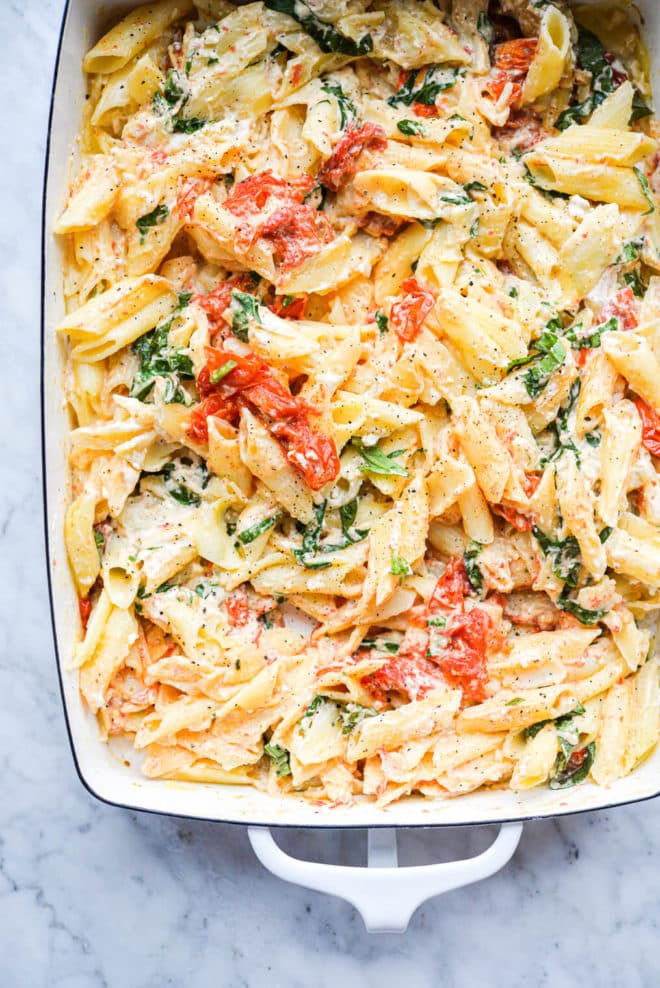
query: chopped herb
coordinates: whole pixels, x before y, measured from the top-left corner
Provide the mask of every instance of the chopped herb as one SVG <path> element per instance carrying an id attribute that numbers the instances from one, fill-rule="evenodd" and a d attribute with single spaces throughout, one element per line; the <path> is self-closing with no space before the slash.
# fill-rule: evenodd
<path id="1" fill-rule="evenodd" d="M 473 223 L 470 228 L 469 233 L 470 238 L 474 238 L 477 234 L 479 229 L 479 217 L 477 217 Z"/>
<path id="2" fill-rule="evenodd" d="M 468 195 L 459 193 L 455 194 L 453 193 L 450 193 L 440 196 L 440 201 L 456 206 L 471 205 L 472 201 Z"/>
<path id="3" fill-rule="evenodd" d="M 432 617 L 427 620 L 427 626 L 442 629 L 446 627 L 447 623 L 447 618 L 441 615 L 436 616 Z"/>
<path id="4" fill-rule="evenodd" d="M 555 541 L 551 539 L 536 526 L 531 530 L 544 555 L 548 558 L 553 572 L 557 578 L 565 582 L 566 587 L 575 588 L 578 582 L 581 564 L 580 546 L 574 536 L 569 536 L 565 539 Z"/>
<path id="5" fill-rule="evenodd" d="M 455 85 L 459 72 L 453 68 L 442 68 L 438 66 L 434 66 L 426 70 L 420 69 L 411 71 L 406 81 L 396 94 L 388 99 L 388 104 L 395 107 L 401 105 L 410 106 L 415 103 L 419 103 L 429 106 L 435 105 L 437 96 Z M 421 74 L 422 78 L 420 85 L 416 87 L 416 83 Z"/>
<path id="6" fill-rule="evenodd" d="M 562 366 L 566 357 L 566 350 L 564 345 L 553 333 L 546 331 L 539 340 L 535 341 L 534 346 L 539 352 L 545 354 L 521 376 L 529 395 L 532 399 L 536 399 L 546 387 L 552 374 Z"/>
<path id="7" fill-rule="evenodd" d="M 642 215 L 649 215 L 655 211 L 655 207 L 648 180 L 646 176 L 639 165 L 634 165 L 633 169 L 649 207 Z"/>
<path id="8" fill-rule="evenodd" d="M 474 191 L 487 191 L 487 186 L 480 182 L 475 180 L 464 184 L 463 187 L 467 193 Z"/>
<path id="9" fill-rule="evenodd" d="M 390 573 L 394 575 L 403 577 L 404 576 L 412 575 L 413 570 L 409 562 L 404 558 L 395 550 L 391 548 L 390 569 Z"/>
<path id="10" fill-rule="evenodd" d="M 242 545 L 247 545 L 254 541 L 262 534 L 275 526 L 282 516 L 278 513 L 263 520 L 244 530 L 237 534 L 237 541 Z"/>
<path id="11" fill-rule="evenodd" d="M 327 505 L 327 499 L 320 504 L 313 507 L 314 519 L 307 524 L 303 530 L 302 549 L 293 549 L 293 554 L 299 564 L 308 569 L 322 569 L 331 566 L 331 561 L 315 561 L 314 557 L 319 550 L 319 541 L 323 526 Z"/>
<path id="12" fill-rule="evenodd" d="M 397 122 L 397 129 L 403 134 L 407 136 L 419 136 L 426 137 L 426 132 L 422 122 L 405 119 Z"/>
<path id="13" fill-rule="evenodd" d="M 513 298 L 517 298 L 519 294 L 518 289 L 514 286 L 512 286 L 509 290 L 508 295 Z"/>
<path id="14" fill-rule="evenodd" d="M 632 104 L 632 112 L 629 122 L 629 126 L 636 121 L 652 114 L 652 110 L 647 104 L 637 89 L 635 89 Z"/>
<path id="15" fill-rule="evenodd" d="M 465 550 L 463 556 L 463 560 L 468 579 L 473 589 L 478 593 L 483 589 L 483 575 L 476 561 L 483 550 L 483 545 L 476 541 L 470 541 Z"/>
<path id="16" fill-rule="evenodd" d="M 234 289 L 232 292 L 231 304 L 232 322 L 232 332 L 238 339 L 245 343 L 249 343 L 249 318 L 253 318 L 257 322 L 261 323 L 259 311 L 259 304 L 257 300 L 253 295 Z"/>
<path id="17" fill-rule="evenodd" d="M 302 28 L 316 43 L 325 54 L 334 52 L 355 57 L 367 54 L 373 50 L 373 42 L 370 34 L 365 34 L 356 42 L 337 31 L 333 25 L 319 19 L 304 0 L 265 0 L 265 6 L 269 9 L 289 16 L 299 23 Z"/>
<path id="18" fill-rule="evenodd" d="M 163 593 L 177 586 L 177 584 L 167 581 L 166 581 L 156 588 L 156 593 Z"/>
<path id="19" fill-rule="evenodd" d="M 515 697 L 505 703 L 505 707 L 511 707 L 516 706 L 523 702 L 523 697 Z"/>
<path id="20" fill-rule="evenodd" d="M 213 591 L 213 585 L 206 583 L 200 583 L 195 586 L 194 591 L 195 594 L 202 599 L 206 599 Z"/>
<path id="21" fill-rule="evenodd" d="M 378 446 L 365 446 L 361 439 L 353 438 L 353 445 L 359 452 L 364 462 L 360 467 L 361 471 L 381 475 L 393 475 L 407 477 L 408 473 L 404 467 L 394 461 L 396 457 L 402 454 L 406 450 L 398 450 L 386 455 Z"/>
<path id="22" fill-rule="evenodd" d="M 385 334 L 389 329 L 388 320 L 387 316 L 381 310 L 377 310 L 375 314 L 375 319 L 379 332 L 381 336 Z"/>
<path id="23" fill-rule="evenodd" d="M 597 447 L 600 445 L 602 437 L 601 436 L 600 430 L 597 429 L 585 434 L 585 439 L 588 444 L 593 447 Z"/>
<path id="24" fill-rule="evenodd" d="M 217 384 L 233 370 L 237 367 L 237 362 L 231 359 L 224 363 L 221 367 L 213 371 L 210 375 L 210 382 L 213 384 Z"/>
<path id="25" fill-rule="evenodd" d="M 606 526 L 601 530 L 599 534 L 599 538 L 600 542 L 604 544 L 610 536 L 613 530 L 613 527 Z"/>
<path id="26" fill-rule="evenodd" d="M 200 497 L 183 484 L 179 484 L 179 485 L 168 487 L 167 491 L 170 496 L 180 504 L 196 506 L 200 504 Z"/>
<path id="27" fill-rule="evenodd" d="M 163 223 L 168 217 L 170 212 L 169 208 L 166 204 L 161 203 L 148 213 L 138 218 L 136 222 L 136 226 L 140 234 L 140 244 L 144 244 L 149 229 Z"/>
<path id="28" fill-rule="evenodd" d="M 340 83 L 322 82 L 322 89 L 328 94 L 334 96 L 337 101 L 340 115 L 340 127 L 343 131 L 348 124 L 357 120 L 358 113 L 355 105 L 351 99 L 345 94 Z"/>
<path id="29" fill-rule="evenodd" d="M 286 749 L 277 744 L 265 744 L 264 751 L 271 760 L 275 768 L 277 778 L 287 776 L 291 774 L 290 761 L 290 754 Z"/>
<path id="30" fill-rule="evenodd" d="M 632 262 L 638 259 L 640 250 L 644 242 L 643 238 L 638 238 L 640 239 L 627 241 L 624 245 L 621 257 L 616 260 L 619 264 L 622 260 L 626 262 Z"/>

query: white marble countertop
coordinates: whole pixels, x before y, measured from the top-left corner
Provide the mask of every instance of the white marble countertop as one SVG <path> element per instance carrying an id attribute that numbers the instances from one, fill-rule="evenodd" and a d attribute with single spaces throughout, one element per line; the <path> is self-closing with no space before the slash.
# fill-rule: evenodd
<path id="1" fill-rule="evenodd" d="M 344 902 L 283 884 L 263 870 L 252 855 L 243 828 L 167 819 L 109 808 L 88 796 L 75 775 L 60 703 L 48 614 L 42 534 L 38 405 L 39 357 L 39 239 L 42 167 L 50 85 L 62 0 L 1 0 L 0 21 L 4 35 L 2 141 L 3 238 L 0 243 L 4 320 L 0 417 L 4 451 L 0 495 L 1 650 L 0 729 L 4 793 L 0 803 L 0 987 L 5 988 L 200 988 L 208 985 L 289 988 L 370 986 L 537 988 L 547 985 L 640 988 L 660 985 L 658 930 L 660 919 L 660 801 L 527 827 L 512 863 L 492 879 L 427 903 L 415 916 L 406 936 L 368 936 L 357 914 Z M 405 834 L 403 860 L 435 860 L 477 852 L 487 841 L 483 831 Z M 302 855 L 356 864 L 364 858 L 363 834 L 288 834 L 285 847 Z"/>

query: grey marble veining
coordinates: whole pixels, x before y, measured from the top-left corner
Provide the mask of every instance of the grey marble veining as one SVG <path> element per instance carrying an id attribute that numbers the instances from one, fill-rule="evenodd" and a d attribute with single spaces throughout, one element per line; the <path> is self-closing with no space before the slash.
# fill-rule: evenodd
<path id="1" fill-rule="evenodd" d="M 369 937 L 356 913 L 345 903 L 283 884 L 264 871 L 252 855 L 243 829 L 135 814 L 101 805 L 88 795 L 75 776 L 60 705 L 47 609 L 42 540 L 38 404 L 39 213 L 46 119 L 61 0 L 0 0 L 0 26 L 4 43 L 1 77 L 2 214 L 0 264 L 2 306 L 0 416 L 2 480 L 0 489 L 0 751 L 3 785 L 0 810 L 0 988 L 194 988 L 379 986 L 534 988 L 538 986 L 652 988 L 660 984 L 658 928 L 660 802 L 527 827 L 514 861 L 495 878 L 428 903 L 414 917 L 407 935 Z M 479 852 L 491 836 L 489 831 L 405 834 L 402 859 L 411 863 Z M 356 864 L 365 858 L 364 834 L 288 834 L 282 843 L 301 855 Z"/>

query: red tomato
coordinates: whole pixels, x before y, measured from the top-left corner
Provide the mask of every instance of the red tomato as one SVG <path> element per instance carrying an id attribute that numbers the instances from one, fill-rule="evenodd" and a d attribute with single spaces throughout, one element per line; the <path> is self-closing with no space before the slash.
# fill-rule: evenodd
<path id="1" fill-rule="evenodd" d="M 250 275 L 235 275 L 227 281 L 219 284 L 208 294 L 195 293 L 192 297 L 191 301 L 199 305 L 205 312 L 212 330 L 225 329 L 226 325 L 223 316 L 230 304 L 232 293 L 234 289 L 245 291 L 252 283 Z"/>
<path id="2" fill-rule="evenodd" d="M 181 218 L 189 218 L 192 214 L 197 198 L 210 190 L 214 182 L 213 178 L 188 178 L 183 181 L 177 198 L 176 211 Z"/>
<path id="3" fill-rule="evenodd" d="M 91 600 L 87 597 L 82 597 L 78 597 L 79 614 L 83 629 L 86 630 L 92 607 Z"/>
<path id="4" fill-rule="evenodd" d="M 534 520 L 519 511 L 501 504 L 492 505 L 493 512 L 503 518 L 519 531 L 531 531 L 534 526 Z"/>
<path id="5" fill-rule="evenodd" d="M 433 118 L 439 116 L 439 111 L 437 105 L 429 105 L 418 102 L 413 102 L 412 107 L 413 112 L 417 117 L 424 118 Z"/>
<path id="6" fill-rule="evenodd" d="M 206 397 L 202 403 L 194 408 L 191 413 L 188 434 L 192 439 L 202 443 L 208 442 L 208 427 L 207 418 L 211 416 L 219 417 L 231 421 L 237 419 L 237 408 L 218 394 L 214 393 Z"/>
<path id="7" fill-rule="evenodd" d="M 627 286 L 617 292 L 615 296 L 606 303 L 601 310 L 598 326 L 614 317 L 619 320 L 620 328 L 625 331 L 634 330 L 639 322 L 639 307 L 631 286 Z"/>
<path id="8" fill-rule="evenodd" d="M 271 425 L 271 432 L 280 439 L 285 441 L 287 459 L 304 475 L 307 485 L 315 492 L 338 476 L 340 469 L 340 464 L 334 440 L 312 429 L 306 416 L 302 415 L 288 422 Z"/>
<path id="9" fill-rule="evenodd" d="M 437 582 L 427 606 L 428 615 L 432 615 L 440 609 L 445 609 L 462 606 L 465 597 L 473 594 L 472 586 L 469 581 L 463 560 L 458 557 L 452 557 L 447 564 L 446 570 Z"/>
<path id="10" fill-rule="evenodd" d="M 385 692 L 393 690 L 407 694 L 411 700 L 416 700 L 424 697 L 429 691 L 445 684 L 444 677 L 436 664 L 425 658 L 412 658 L 395 656 L 389 660 L 375 672 L 362 679 L 362 685 L 377 692 Z"/>
<path id="11" fill-rule="evenodd" d="M 237 217 L 252 217 L 261 211 L 270 197 L 274 196 L 285 202 L 292 203 L 302 203 L 305 197 L 314 187 L 316 183 L 314 178 L 310 175 L 304 175 L 299 178 L 288 180 L 282 179 L 274 175 L 271 169 L 251 176 L 235 185 L 231 193 L 224 202 L 224 207 Z"/>
<path id="12" fill-rule="evenodd" d="M 514 109 L 519 109 L 522 104 L 523 86 L 505 71 L 500 71 L 495 77 L 487 81 L 484 86 L 485 91 L 490 95 L 495 102 L 499 100 L 508 84 L 511 84 L 511 90 L 508 99 L 508 104 Z"/>
<path id="13" fill-rule="evenodd" d="M 299 83 L 302 76 L 302 63 L 297 63 L 293 68 L 291 74 L 290 81 L 292 86 L 296 87 Z"/>
<path id="14" fill-rule="evenodd" d="M 309 295 L 305 293 L 294 297 L 292 296 L 276 296 L 274 302 L 269 305 L 270 310 L 280 317 L 291 319 L 303 319 Z"/>
<path id="15" fill-rule="evenodd" d="M 537 38 L 518 38 L 496 45 L 494 49 L 493 65 L 496 69 L 517 74 L 526 74 L 529 68 L 537 48 Z"/>
<path id="16" fill-rule="evenodd" d="M 346 128 L 340 139 L 334 147 L 330 157 L 321 168 L 318 174 L 318 181 L 332 191 L 337 192 L 351 179 L 358 169 L 358 159 L 364 150 L 383 151 L 387 148 L 387 138 L 384 129 L 378 125 L 364 122 L 358 129 L 353 121 Z"/>
<path id="17" fill-rule="evenodd" d="M 435 303 L 435 297 L 432 292 L 423 289 L 414 276 L 405 280 L 402 285 L 403 297 L 391 306 L 389 321 L 390 325 L 402 341 L 407 342 L 414 340 L 421 328 L 425 319 Z"/>
<path id="18" fill-rule="evenodd" d="M 229 623 L 233 627 L 243 627 L 248 623 L 249 617 L 249 610 L 248 606 L 247 593 L 244 587 L 239 587 L 225 602 L 225 606 Z"/>
<path id="19" fill-rule="evenodd" d="M 441 654 L 433 658 L 448 681 L 462 690 L 465 699 L 479 702 L 486 698 L 488 678 L 486 659 L 488 636 L 492 626 L 491 618 L 484 609 L 476 607 L 465 613 L 452 616 L 448 635 L 450 639 L 449 647 Z"/>
<path id="20" fill-rule="evenodd" d="M 325 214 L 310 206 L 289 203 L 278 208 L 263 221 L 254 226 L 238 231 L 235 238 L 236 247 L 246 252 L 257 240 L 266 240 L 272 247 L 276 261 L 284 272 L 295 267 L 308 257 L 316 253 L 324 243 L 333 239 L 333 229 Z"/>
<path id="21" fill-rule="evenodd" d="M 525 474 L 524 480 L 522 484 L 524 492 L 528 498 L 531 498 L 537 489 L 542 479 L 542 474 L 538 473 L 530 472 Z"/>
<path id="22" fill-rule="evenodd" d="M 642 443 L 653 456 L 660 456 L 660 415 L 642 399 L 638 397 L 634 400 L 642 423 Z"/>

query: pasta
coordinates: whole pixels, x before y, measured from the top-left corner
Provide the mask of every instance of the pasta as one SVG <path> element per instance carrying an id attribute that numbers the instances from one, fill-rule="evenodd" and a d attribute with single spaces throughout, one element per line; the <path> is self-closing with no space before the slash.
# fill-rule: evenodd
<path id="1" fill-rule="evenodd" d="M 660 582 L 660 378 L 657 123 L 647 102 L 646 55 L 627 5 L 571 8 L 561 4 L 350 0 L 341 3 L 268 0 L 242 4 L 163 0 L 133 10 L 96 43 L 82 62 L 90 82 L 78 167 L 54 230 L 62 242 L 67 313 L 56 329 L 68 355 L 64 391 L 71 410 L 70 491 L 64 537 L 80 609 L 81 636 L 71 663 L 103 738 L 129 737 L 149 778 L 256 787 L 332 805 L 372 800 L 382 807 L 405 797 L 453 798 L 482 787 L 609 785 L 649 755 L 660 734 L 660 688 L 655 641 Z"/>

